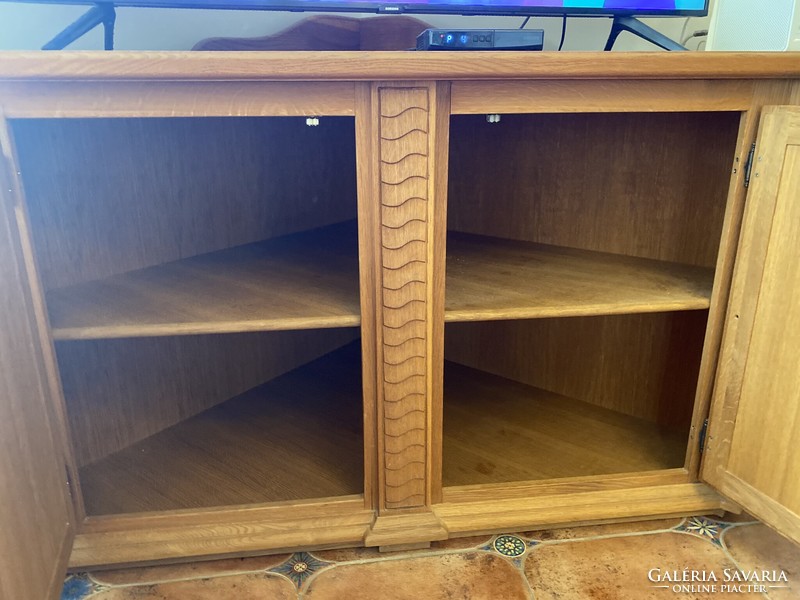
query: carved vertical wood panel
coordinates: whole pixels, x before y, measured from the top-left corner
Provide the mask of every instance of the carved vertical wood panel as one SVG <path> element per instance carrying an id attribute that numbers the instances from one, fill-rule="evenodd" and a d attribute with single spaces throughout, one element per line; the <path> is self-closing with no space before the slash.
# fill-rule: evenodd
<path id="1" fill-rule="evenodd" d="M 376 284 L 368 298 L 374 298 L 377 377 L 375 423 L 377 454 L 377 491 L 372 502 L 379 512 L 364 540 L 366 545 L 388 547 L 445 539 L 449 534 L 432 510 L 432 504 L 441 501 L 441 423 L 444 308 L 445 210 L 449 105 L 449 83 L 374 83 L 368 100 L 362 100 L 362 110 L 370 114 L 369 124 L 362 126 L 361 182 L 364 199 L 360 216 L 375 250 L 368 255 L 377 259 L 371 270 Z"/>
<path id="2" fill-rule="evenodd" d="M 429 88 L 381 88 L 379 92 L 380 145 L 379 150 L 382 298 L 383 376 L 384 507 L 388 509 L 420 507 L 426 505 L 427 417 L 427 353 L 428 327 L 427 310 L 428 274 L 429 104 Z"/>

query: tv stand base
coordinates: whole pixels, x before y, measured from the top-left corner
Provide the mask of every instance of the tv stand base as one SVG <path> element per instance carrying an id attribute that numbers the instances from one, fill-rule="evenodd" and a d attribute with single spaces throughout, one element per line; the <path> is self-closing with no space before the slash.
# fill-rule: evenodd
<path id="1" fill-rule="evenodd" d="M 606 45 L 604 51 L 611 51 L 618 37 L 623 31 L 627 31 L 636 35 L 641 38 L 650 42 L 657 46 L 669 51 L 688 51 L 686 47 L 671 39 L 636 18 L 627 16 L 615 16 L 613 20 L 611 31 Z"/>
<path id="2" fill-rule="evenodd" d="M 115 8 L 113 3 L 97 3 L 84 14 L 57 35 L 42 47 L 42 50 L 61 50 L 93 29 L 97 26 L 102 24 L 104 28 L 104 50 L 114 50 L 114 31 L 116 16 Z"/>

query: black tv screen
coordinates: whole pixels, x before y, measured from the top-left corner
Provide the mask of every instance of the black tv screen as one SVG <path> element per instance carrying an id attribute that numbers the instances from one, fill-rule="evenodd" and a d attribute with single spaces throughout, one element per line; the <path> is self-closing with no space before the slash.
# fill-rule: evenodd
<path id="1" fill-rule="evenodd" d="M 293 4 L 312 4 L 323 7 L 329 4 L 351 8 L 358 4 L 374 11 L 377 4 L 384 12 L 393 12 L 391 7 L 398 6 L 397 12 L 463 12 L 467 13 L 532 15 L 543 14 L 588 14 L 669 15 L 698 15 L 705 14 L 707 0 L 404 0 L 400 2 L 365 2 L 358 0 L 295 0 Z"/>
<path id="2" fill-rule="evenodd" d="M 145 7 L 216 9 L 329 11 L 348 12 L 377 12 L 393 14 L 408 13 L 444 13 L 487 15 L 604 15 L 699 16 L 707 14 L 708 0 L 396 0 L 163 0 L 53 0 L 43 0 L 52 4 L 88 4 L 108 2 L 118 7 L 134 6 Z M 42 0 L 26 0 L 36 2 Z"/>

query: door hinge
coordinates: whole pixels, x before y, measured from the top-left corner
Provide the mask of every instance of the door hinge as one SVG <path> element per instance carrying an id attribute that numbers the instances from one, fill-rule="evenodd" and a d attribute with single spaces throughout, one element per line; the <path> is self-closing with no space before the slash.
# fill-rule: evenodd
<path id="1" fill-rule="evenodd" d="M 705 419 L 702 426 L 699 437 L 699 451 L 702 455 L 705 449 L 708 424 L 708 419 Z"/>
<path id="2" fill-rule="evenodd" d="M 755 154 L 756 147 L 756 143 L 754 141 L 749 152 L 745 166 L 744 183 L 744 187 L 747 188 L 749 187 Z"/>

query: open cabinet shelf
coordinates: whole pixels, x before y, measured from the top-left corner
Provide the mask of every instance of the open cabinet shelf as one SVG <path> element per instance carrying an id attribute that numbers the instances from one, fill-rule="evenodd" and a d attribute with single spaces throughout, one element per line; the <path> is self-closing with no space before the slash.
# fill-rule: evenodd
<path id="1" fill-rule="evenodd" d="M 363 454 L 360 341 L 355 341 L 302 366 L 82 468 L 80 477 L 88 513 L 96 515 L 224 506 L 351 495 L 363 493 Z"/>
<path id="2" fill-rule="evenodd" d="M 450 116 L 446 231 L 443 404 L 443 486 L 450 487 L 598 477 L 679 469 L 692 461 L 691 435 L 702 355 L 718 267 L 731 163 L 739 122 L 737 114 L 720 112 L 531 112 L 508 114 L 491 124 L 479 113 Z"/>
<path id="3" fill-rule="evenodd" d="M 714 269 L 641 258 L 470 234 L 452 232 L 448 234 L 447 259 L 446 321 L 467 321 L 672 311 L 705 309 L 709 308 Z"/>
<path id="4" fill-rule="evenodd" d="M 670 431 L 647 421 L 452 362 L 446 361 L 445 366 L 443 455 L 443 486 L 458 486 L 639 472 L 680 467 L 684 461 L 687 440 L 685 433 Z"/>
<path id="5" fill-rule="evenodd" d="M 345 327 L 359 325 L 357 244 L 354 225 L 346 223 L 185 259 L 50 291 L 48 301 L 54 339 L 61 340 Z M 446 321 L 463 321 L 707 309 L 709 305 L 713 275 L 712 269 L 632 257 L 452 232 L 448 240 Z"/>
<path id="6" fill-rule="evenodd" d="M 13 57 L 2 84 L 0 192 L 0 353 L 8 383 L 0 400 L 0 440 L 8 458 L 8 528 L 11 597 L 57 597 L 43 588 L 67 566 L 77 569 L 359 546 L 401 549 L 466 536 L 590 522 L 707 514 L 738 504 L 799 540 L 796 476 L 797 423 L 795 305 L 797 215 L 798 113 L 768 106 L 800 103 L 800 70 L 796 57 L 688 56 L 551 56 L 411 56 L 371 54 L 365 62 L 322 52 L 312 60 L 298 54 L 218 57 L 115 54 Z M 27 569 L 30 564 L 58 561 L 58 569 Z"/>
<path id="7" fill-rule="evenodd" d="M 58 340 L 151 336 L 346 327 L 360 324 L 356 225 L 349 222 L 205 254 L 53 290 L 47 294 L 53 337 Z"/>

